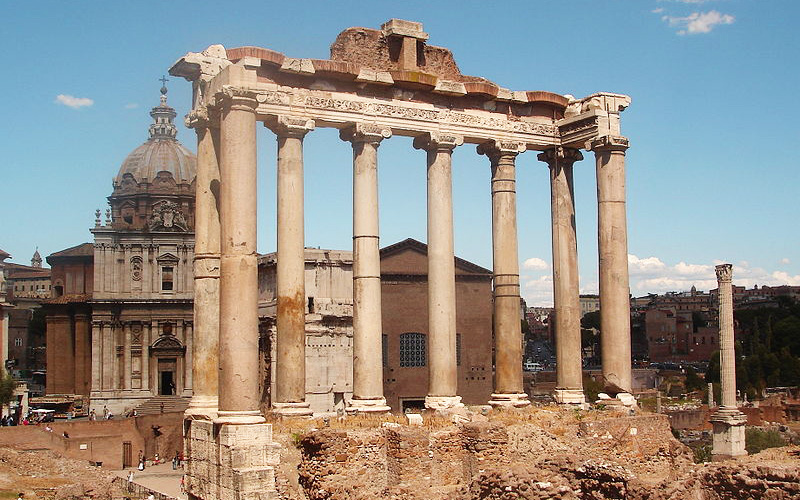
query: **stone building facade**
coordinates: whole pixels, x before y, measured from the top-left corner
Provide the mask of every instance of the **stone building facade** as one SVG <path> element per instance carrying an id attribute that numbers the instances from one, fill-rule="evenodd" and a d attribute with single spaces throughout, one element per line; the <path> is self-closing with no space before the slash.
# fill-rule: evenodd
<path id="1" fill-rule="evenodd" d="M 162 87 L 161 103 L 152 109 L 148 140 L 127 156 L 115 178 L 104 221 L 98 209 L 92 231 L 95 240 L 51 255 L 47 259 L 53 267 L 52 297 L 47 301 L 48 372 L 47 394 L 90 394 L 92 408 L 100 412 L 105 407 L 119 415 L 158 395 L 191 397 L 192 379 L 191 367 L 193 312 L 194 207 L 195 156 L 176 140 L 175 110 L 167 105 L 166 88 Z"/>
<path id="2" fill-rule="evenodd" d="M 314 413 L 343 412 L 353 393 L 353 252 L 306 248 L 305 253 L 305 360 L 306 401 Z M 382 327 L 383 385 L 387 403 L 394 411 L 423 406 L 428 387 L 428 323 L 425 305 L 427 301 L 427 245 L 411 238 L 381 249 Z M 456 257 L 457 358 L 459 391 L 465 404 L 484 404 L 492 393 L 492 310 L 491 271 Z M 270 253 L 259 257 L 260 378 L 264 384 L 262 401 L 267 409 L 275 389 L 276 349 L 276 253 Z"/>
<path id="3" fill-rule="evenodd" d="M 194 196 L 196 156 L 176 140 L 175 110 L 167 105 L 166 88 L 162 87 L 161 103 L 149 112 L 154 121 L 149 127 L 149 139 L 126 158 L 114 180 L 105 222 L 101 225 L 99 210 L 92 232 L 94 236 L 94 278 L 92 300 L 92 334 L 91 399 L 93 408 L 107 407 L 115 412 L 121 412 L 134 407 L 155 395 L 191 396 L 191 351 L 193 318 Z"/>

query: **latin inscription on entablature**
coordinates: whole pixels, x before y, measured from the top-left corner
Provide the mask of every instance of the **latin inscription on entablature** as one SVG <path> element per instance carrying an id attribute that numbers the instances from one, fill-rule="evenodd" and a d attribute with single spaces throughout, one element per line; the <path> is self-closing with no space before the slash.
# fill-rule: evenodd
<path id="1" fill-rule="evenodd" d="M 398 118 L 433 123 L 448 124 L 509 132 L 556 137 L 557 128 L 553 125 L 520 121 L 515 121 L 489 116 L 483 116 L 449 110 L 428 109 L 387 103 L 318 96 L 297 92 L 271 91 L 260 91 L 257 95 L 257 102 L 267 105 L 288 106 L 357 114 L 372 118 L 377 117 Z M 363 117 L 354 117 L 355 121 Z"/>

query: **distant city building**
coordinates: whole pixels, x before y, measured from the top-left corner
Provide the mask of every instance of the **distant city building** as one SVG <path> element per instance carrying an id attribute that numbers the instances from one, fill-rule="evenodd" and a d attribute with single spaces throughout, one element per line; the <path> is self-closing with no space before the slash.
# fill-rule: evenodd
<path id="1" fill-rule="evenodd" d="M 581 312 L 581 316 L 591 312 L 600 311 L 600 299 L 599 295 L 593 294 L 582 294 L 579 296 Z"/>

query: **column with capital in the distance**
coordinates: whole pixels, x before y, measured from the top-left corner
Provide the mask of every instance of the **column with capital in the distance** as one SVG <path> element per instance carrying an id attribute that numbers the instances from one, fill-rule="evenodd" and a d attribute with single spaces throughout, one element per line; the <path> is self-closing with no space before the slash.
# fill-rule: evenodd
<path id="1" fill-rule="evenodd" d="M 713 427 L 712 454 L 715 460 L 730 458 L 747 454 L 745 447 L 745 426 L 747 419 L 745 415 L 739 411 L 736 400 L 736 380 L 735 367 L 736 363 L 734 341 L 733 297 L 732 288 L 732 264 L 722 264 L 715 267 L 718 285 L 719 309 L 718 307 L 721 384 L 721 403 L 717 411 L 710 419 Z"/>

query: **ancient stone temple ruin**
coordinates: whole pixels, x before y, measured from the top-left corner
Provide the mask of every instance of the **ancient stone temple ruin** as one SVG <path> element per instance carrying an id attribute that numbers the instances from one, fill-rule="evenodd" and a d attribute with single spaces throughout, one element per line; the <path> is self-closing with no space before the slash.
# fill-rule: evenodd
<path id="1" fill-rule="evenodd" d="M 305 341 L 303 141 L 317 127 L 334 127 L 353 150 L 353 396 L 348 405 L 349 412 L 382 412 L 390 410 L 383 395 L 377 165 L 379 144 L 395 135 L 408 136 L 427 157 L 429 384 L 425 405 L 432 410 L 461 406 L 457 391 L 454 260 L 451 156 L 455 148 L 473 143 L 491 171 L 495 358 L 494 390 L 489 403 L 496 406 L 523 406 L 529 403 L 522 384 L 515 176 L 516 157 L 532 149 L 551 171 L 554 282 L 558 357 L 556 400 L 582 404 L 580 317 L 572 169 L 584 149 L 593 151 L 596 157 L 603 368 L 606 390 L 614 395 L 631 391 L 630 339 L 624 168 L 628 140 L 620 134 L 620 113 L 631 101 L 624 94 L 598 93 L 578 100 L 545 91 L 511 91 L 483 78 L 461 74 L 450 50 L 429 44 L 421 23 L 392 19 L 379 29 L 349 28 L 336 37 L 328 60 L 298 59 L 264 48 L 211 46 L 200 53 L 189 53 L 174 64 L 169 73 L 193 82 L 193 107 L 186 120 L 198 135 L 196 219 L 193 400 L 187 413 L 188 488 L 192 495 L 206 499 L 255 497 L 271 489 L 277 454 L 271 443 L 271 429 L 259 409 L 258 340 L 256 137 L 259 122 L 277 136 L 277 160 L 276 351 L 272 411 L 280 415 L 309 415 L 305 394 Z"/>

